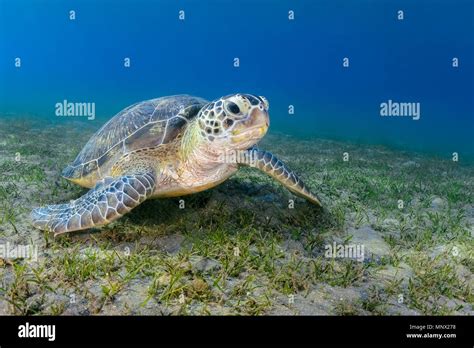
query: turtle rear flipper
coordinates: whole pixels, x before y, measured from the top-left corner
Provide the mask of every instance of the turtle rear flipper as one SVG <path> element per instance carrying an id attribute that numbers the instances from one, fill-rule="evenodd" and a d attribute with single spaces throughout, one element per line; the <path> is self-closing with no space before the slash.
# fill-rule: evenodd
<path id="1" fill-rule="evenodd" d="M 86 229 L 107 224 L 119 218 L 140 204 L 149 197 L 154 192 L 156 181 L 156 177 L 153 171 L 141 174 L 135 174 L 125 175 L 112 180 L 108 178 L 97 184 L 96 187 L 78 199 L 68 204 L 50 205 L 43 207 L 34 209 L 31 214 L 31 219 L 34 227 L 52 232 L 56 235 L 68 232 Z"/>

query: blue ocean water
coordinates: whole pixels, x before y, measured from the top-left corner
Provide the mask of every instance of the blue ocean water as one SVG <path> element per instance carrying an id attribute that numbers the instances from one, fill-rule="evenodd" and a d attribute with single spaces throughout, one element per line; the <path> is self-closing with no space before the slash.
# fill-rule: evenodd
<path id="1" fill-rule="evenodd" d="M 168 95 L 185 93 L 212 99 L 235 92 L 243 92 L 264 95 L 271 103 L 271 131 L 279 131 L 302 137 L 332 138 L 365 143 L 382 144 L 412 150 L 432 152 L 449 158 L 454 151 L 465 157 L 474 157 L 474 2 L 467 0 L 409 0 L 317 0 L 178 0 L 123 0 L 119 1 L 103 0 L 0 0 L 0 114 L 36 114 L 48 120 L 55 120 L 55 104 L 63 101 L 95 103 L 97 116 L 95 120 L 97 127 L 123 108 L 138 101 Z M 420 119 L 380 116 L 380 104 L 387 101 L 420 103 Z M 184 10 L 185 21 L 179 19 L 179 10 Z M 15 58 L 21 58 L 21 67 L 15 67 Z M 130 58 L 130 67 L 124 67 L 124 58 Z M 349 67 L 343 67 L 343 58 L 349 58 Z M 234 67 L 234 58 L 239 58 L 240 67 Z M 70 10 L 75 11 L 75 20 L 70 19 Z M 453 68 L 453 58 L 458 58 L 458 66 Z M 403 20 L 398 20 L 399 10 L 403 11 Z M 293 11 L 294 19 L 290 20 L 288 11 Z M 290 104 L 295 114 L 288 114 Z"/>

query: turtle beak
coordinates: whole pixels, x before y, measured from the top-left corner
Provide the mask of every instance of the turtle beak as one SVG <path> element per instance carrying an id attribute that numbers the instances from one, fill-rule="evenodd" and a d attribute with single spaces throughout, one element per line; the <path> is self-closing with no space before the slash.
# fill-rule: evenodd
<path id="1" fill-rule="evenodd" d="M 239 143 L 248 140 L 248 141 L 257 140 L 261 139 L 266 133 L 268 129 L 269 125 L 269 116 L 267 111 L 256 108 L 251 110 L 248 118 L 237 125 L 232 131 L 232 143 Z"/>

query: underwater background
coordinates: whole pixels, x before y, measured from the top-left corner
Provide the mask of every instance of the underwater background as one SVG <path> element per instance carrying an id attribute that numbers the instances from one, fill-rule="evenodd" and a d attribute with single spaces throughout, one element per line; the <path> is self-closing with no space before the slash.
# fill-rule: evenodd
<path id="1" fill-rule="evenodd" d="M 243 92 L 267 96 L 271 106 L 271 132 L 279 131 L 299 137 L 329 138 L 364 143 L 382 144 L 404 149 L 428 152 L 447 157 L 458 151 L 461 160 L 472 160 L 474 156 L 472 136 L 474 129 L 474 39 L 474 3 L 470 1 L 345 1 L 219 0 L 197 1 L 9 1 L 1 0 L 0 8 L 0 115 L 34 115 L 50 122 L 64 121 L 55 115 L 55 104 L 62 101 L 95 103 L 97 128 L 122 109 L 138 101 L 174 94 L 191 94 L 211 100 L 230 93 Z M 387 101 L 420 103 L 420 120 L 409 117 L 380 117 L 380 104 Z M 185 21 L 178 19 L 180 9 L 184 11 Z M 15 67 L 15 60 L 21 57 L 21 68 Z M 130 58 L 130 67 L 124 67 L 124 58 Z M 349 58 L 349 67 L 343 67 L 343 58 Z M 70 10 L 75 10 L 75 20 L 70 20 Z M 234 67 L 234 58 L 239 58 L 240 67 Z M 403 20 L 398 19 L 398 10 L 403 10 Z M 458 66 L 453 68 L 453 58 L 458 58 Z M 293 11 L 294 19 L 289 20 L 289 11 Z M 295 114 L 288 113 L 291 104 Z M 92 122 L 85 118 L 74 121 Z"/>

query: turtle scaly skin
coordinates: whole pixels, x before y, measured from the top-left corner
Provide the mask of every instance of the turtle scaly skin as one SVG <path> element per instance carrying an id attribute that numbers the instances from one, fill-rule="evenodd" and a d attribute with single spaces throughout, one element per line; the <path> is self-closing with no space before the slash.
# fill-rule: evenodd
<path id="1" fill-rule="evenodd" d="M 115 220 L 141 203 L 146 199 L 150 197 L 155 187 L 155 176 L 149 173 L 147 174 L 127 175 L 111 181 L 105 186 L 101 181 L 94 190 L 90 190 L 87 194 L 68 204 L 56 205 L 51 205 L 41 208 L 35 210 L 36 218 L 34 223 L 37 228 L 54 231 L 55 235 L 67 232 L 106 224 Z"/>
<path id="2" fill-rule="evenodd" d="M 272 177 L 281 183 L 290 190 L 290 191 L 299 196 L 306 199 L 312 203 L 321 206 L 319 199 L 309 191 L 303 181 L 280 160 L 270 152 L 262 150 L 256 147 L 253 147 L 246 152 L 242 159 L 239 159 L 239 163 L 245 165 L 259 169 Z"/>
<path id="3" fill-rule="evenodd" d="M 34 209 L 31 214 L 32 223 L 37 228 L 58 234 L 101 226 L 114 221 L 149 198 L 176 197 L 206 190 L 220 184 L 232 175 L 243 165 L 256 168 L 270 175 L 294 193 L 317 205 L 321 205 L 319 200 L 290 169 L 273 155 L 254 146 L 266 133 L 269 125 L 268 102 L 265 98 L 246 94 L 234 94 L 209 102 L 201 98 L 184 95 L 159 98 L 135 104 L 123 110 L 106 123 L 88 142 L 72 164 L 63 171 L 63 177 L 91 190 L 80 198 L 67 204 L 52 205 Z"/>

